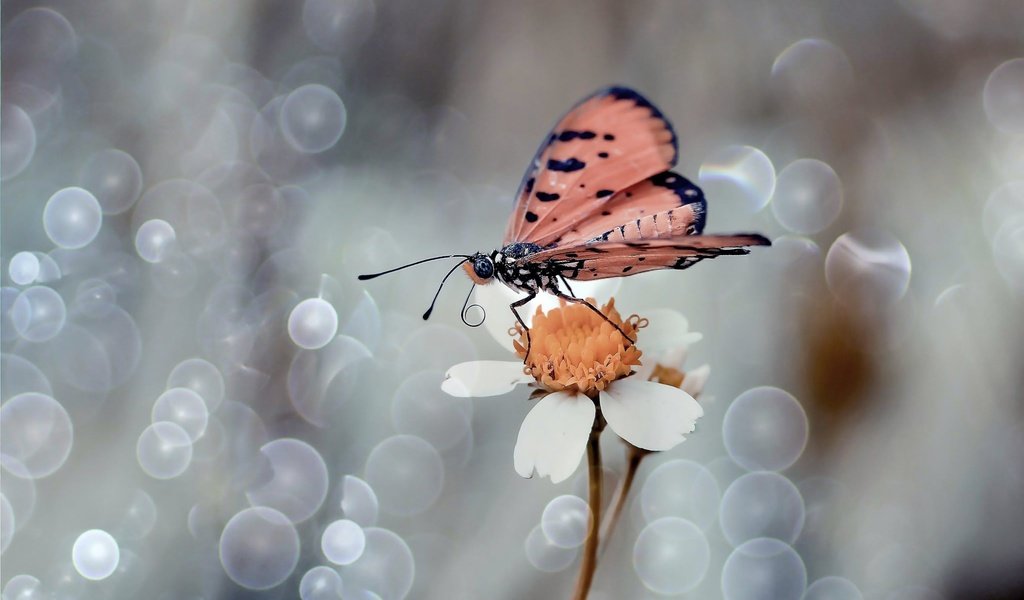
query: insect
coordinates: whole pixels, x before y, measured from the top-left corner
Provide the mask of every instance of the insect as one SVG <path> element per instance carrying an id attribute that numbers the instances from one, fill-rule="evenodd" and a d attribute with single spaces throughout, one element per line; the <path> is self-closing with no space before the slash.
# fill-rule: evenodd
<path id="1" fill-rule="evenodd" d="M 703 235 L 708 206 L 701 188 L 671 169 L 678 159 L 677 137 L 667 118 L 648 99 L 627 87 L 611 87 L 599 90 L 581 101 L 561 118 L 539 148 L 521 182 L 501 248 L 488 253 L 456 254 L 425 259 L 379 273 L 358 276 L 365 280 L 430 261 L 454 258 L 463 259 L 447 273 L 423 318 L 428 319 L 444 283 L 461 266 L 475 285 L 498 281 L 526 295 L 509 306 L 527 335 L 527 357 L 530 347 L 529 329 L 517 310 L 545 291 L 571 303 L 581 303 L 605 317 L 593 304 L 573 294 L 569 280 L 584 281 L 626 276 L 661 269 L 686 269 L 704 259 L 749 253 L 749 246 L 770 246 L 770 241 L 760 234 Z M 466 319 L 472 288 L 463 307 L 462 318 L 467 325 L 480 326 Z"/>

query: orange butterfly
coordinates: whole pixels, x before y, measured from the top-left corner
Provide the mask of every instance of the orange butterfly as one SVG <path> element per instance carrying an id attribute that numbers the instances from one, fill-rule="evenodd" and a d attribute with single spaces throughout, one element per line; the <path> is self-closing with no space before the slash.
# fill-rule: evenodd
<path id="1" fill-rule="evenodd" d="M 771 242 L 760 234 L 703 235 L 707 206 L 702 190 L 682 175 L 669 170 L 677 163 L 677 137 L 669 121 L 652 103 L 632 89 L 612 86 L 598 91 L 577 104 L 559 121 L 539 149 L 522 181 L 501 249 L 492 252 L 434 257 L 376 274 L 358 276 L 361 281 L 429 261 L 450 258 L 464 259 L 447 273 L 423 318 L 427 319 L 447 278 L 461 265 L 475 284 L 486 284 L 495 279 L 527 295 L 509 306 L 529 336 L 529 332 L 517 310 L 545 291 L 572 303 L 584 303 L 600 314 L 598 308 L 573 294 L 568 280 L 590 280 L 627 276 L 658 269 L 685 269 L 706 258 L 750 253 L 746 246 L 768 246 Z M 463 308 L 463 321 L 471 325 L 466 319 L 469 296 Z"/>

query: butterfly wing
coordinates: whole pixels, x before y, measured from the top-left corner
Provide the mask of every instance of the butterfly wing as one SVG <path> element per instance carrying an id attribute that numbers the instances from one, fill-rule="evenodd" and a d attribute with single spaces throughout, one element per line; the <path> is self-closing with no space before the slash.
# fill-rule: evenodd
<path id="1" fill-rule="evenodd" d="M 771 241 L 758 234 L 734 234 L 730 235 L 688 235 L 631 241 L 608 239 L 541 251 L 520 260 L 525 263 L 536 264 L 544 263 L 557 265 L 565 278 L 584 281 L 626 276 L 649 271 L 665 269 L 685 269 L 702 260 L 725 255 L 741 255 L 749 253 L 748 246 L 769 246 Z"/>
<path id="2" fill-rule="evenodd" d="M 574 245 L 598 239 L 609 240 L 636 240 L 650 238 L 701 234 L 704 228 L 707 206 L 703 191 L 683 176 L 671 171 L 666 171 L 650 177 L 612 195 L 599 207 L 599 211 L 560 235 L 551 242 L 558 246 Z"/>
<path id="3" fill-rule="evenodd" d="M 580 102 L 560 120 L 537 152 L 520 186 L 516 204 L 507 226 L 504 243 L 527 242 L 547 246 L 595 213 L 600 214 L 602 207 L 615 193 L 672 167 L 677 157 L 676 136 L 671 125 L 658 109 L 639 93 L 625 87 L 611 87 L 599 91 Z"/>

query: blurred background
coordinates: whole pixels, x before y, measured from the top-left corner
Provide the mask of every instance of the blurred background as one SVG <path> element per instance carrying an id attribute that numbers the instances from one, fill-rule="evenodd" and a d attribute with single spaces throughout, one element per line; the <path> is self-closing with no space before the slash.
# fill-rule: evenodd
<path id="1" fill-rule="evenodd" d="M 446 267 L 437 263 L 365 283 L 354 277 L 439 253 L 489 251 L 498 246 L 521 173 L 554 120 L 582 96 L 613 82 L 637 88 L 673 121 L 680 139 L 679 171 L 701 184 L 709 199 L 708 232 L 762 231 L 775 241 L 772 248 L 609 284 L 624 315 L 662 307 L 681 311 L 705 338 L 691 348 L 688 365 L 711 364 L 698 430 L 673 451 L 644 460 L 627 510 L 598 568 L 592 598 L 870 599 L 1013 598 L 1024 596 L 1024 426 L 1024 3 L 1001 0 L 558 2 L 351 0 L 169 2 L 4 0 L 2 11 L 2 411 L 0 524 L 3 598 L 566 598 L 571 591 L 581 549 L 561 528 L 579 526 L 585 471 L 563 484 L 517 477 L 511 451 L 528 404 L 526 389 L 477 401 L 446 397 L 438 388 L 446 368 L 461 361 L 510 357 L 483 329 L 469 329 L 458 316 L 468 282 L 449 283 L 430 322 L 419 319 Z M 621 444 L 606 435 L 607 476 L 612 484 L 624 468 Z M 492 323 L 511 325 L 511 315 L 491 311 Z"/>

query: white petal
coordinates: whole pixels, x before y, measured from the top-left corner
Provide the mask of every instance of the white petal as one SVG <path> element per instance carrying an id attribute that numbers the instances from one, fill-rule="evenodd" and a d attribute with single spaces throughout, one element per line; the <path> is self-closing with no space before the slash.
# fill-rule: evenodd
<path id="1" fill-rule="evenodd" d="M 664 352 L 658 361 L 658 363 L 666 367 L 678 370 L 683 370 L 683 366 L 688 354 L 688 348 L 685 346 L 681 346 L 672 348 Z"/>
<path id="2" fill-rule="evenodd" d="M 638 344 L 644 352 L 648 352 L 655 355 L 674 348 L 686 348 L 691 344 L 702 339 L 702 334 L 689 331 L 688 320 L 678 311 L 667 309 L 655 309 L 644 312 L 642 316 L 648 319 L 649 325 L 640 332 Z"/>
<path id="3" fill-rule="evenodd" d="M 518 384 L 528 383 L 534 379 L 523 372 L 523 363 L 516 361 L 470 361 L 455 365 L 447 371 L 445 379 L 441 385 L 441 389 L 450 395 L 458 397 L 482 397 L 502 395 L 510 391 Z"/>
<path id="4" fill-rule="evenodd" d="M 539 476 L 549 476 L 553 483 L 562 482 L 574 473 L 585 451 L 593 425 L 596 409 L 592 400 L 585 395 L 565 392 L 555 392 L 541 399 L 527 415 L 522 424 L 514 451 L 514 468 L 522 477 L 531 477 L 535 469 Z"/>
<path id="5" fill-rule="evenodd" d="M 683 382 L 681 386 L 681 389 L 695 398 L 701 394 L 710 375 L 710 364 L 705 364 L 690 371 L 687 371 Z"/>
<path id="6" fill-rule="evenodd" d="M 653 359 L 648 359 L 645 355 L 642 359 L 641 364 L 632 368 L 632 373 L 631 377 L 635 377 L 645 381 L 650 379 L 657 361 Z"/>
<path id="7" fill-rule="evenodd" d="M 608 424 L 620 437 L 640 448 L 657 451 L 668 450 L 685 440 L 684 434 L 694 431 L 697 419 L 703 415 L 703 409 L 689 394 L 675 387 L 631 378 L 613 381 L 600 396 L 602 413 Z"/>

